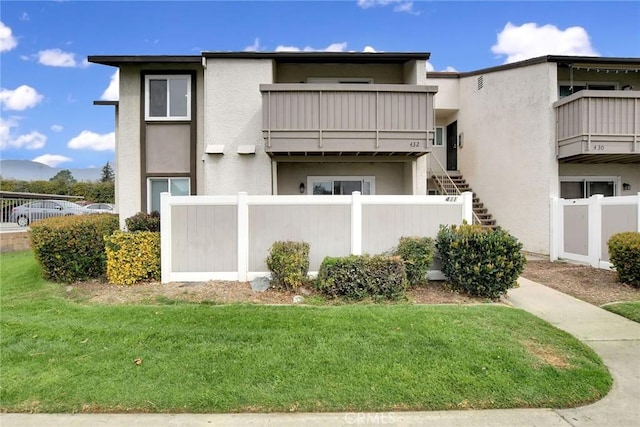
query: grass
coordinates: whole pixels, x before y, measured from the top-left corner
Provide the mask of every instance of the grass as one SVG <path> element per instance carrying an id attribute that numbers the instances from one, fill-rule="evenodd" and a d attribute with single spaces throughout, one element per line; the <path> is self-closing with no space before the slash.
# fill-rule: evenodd
<path id="1" fill-rule="evenodd" d="M 64 298 L 64 286 L 42 281 L 31 252 L 4 254 L 0 257 L 1 300 L 0 412 L 133 412 L 370 411 L 532 407 L 570 407 L 597 400 L 609 391 L 613 379 L 594 352 L 569 335 L 523 311 L 496 305 L 450 306 L 373 305 L 291 306 L 163 304 L 109 306 L 78 303 Z"/>
<path id="2" fill-rule="evenodd" d="M 629 302 L 615 303 L 609 304 L 602 306 L 602 308 L 627 318 L 633 321 L 640 323 L 640 301 Z"/>

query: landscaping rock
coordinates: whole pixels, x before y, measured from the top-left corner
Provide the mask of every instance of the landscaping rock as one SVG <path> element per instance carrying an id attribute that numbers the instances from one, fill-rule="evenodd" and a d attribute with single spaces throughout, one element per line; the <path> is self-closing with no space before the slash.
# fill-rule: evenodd
<path id="1" fill-rule="evenodd" d="M 300 293 L 305 296 L 308 296 L 312 294 L 312 291 L 304 287 L 300 287 L 299 290 Z"/>
<path id="2" fill-rule="evenodd" d="M 267 277 L 257 277 L 252 281 L 250 282 L 251 286 L 251 289 L 255 292 L 263 292 L 267 290 L 270 286 L 270 279 Z"/>
<path id="3" fill-rule="evenodd" d="M 299 295 L 297 295 L 293 297 L 293 303 L 295 304 L 299 304 L 304 302 L 304 297 Z"/>

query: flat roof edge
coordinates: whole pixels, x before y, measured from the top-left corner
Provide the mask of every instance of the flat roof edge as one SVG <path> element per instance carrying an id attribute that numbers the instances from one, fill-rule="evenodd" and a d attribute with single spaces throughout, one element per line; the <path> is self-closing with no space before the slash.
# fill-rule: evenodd
<path id="1" fill-rule="evenodd" d="M 93 103 L 93 105 L 100 106 L 117 106 L 119 105 L 119 101 L 117 100 L 94 100 Z"/>

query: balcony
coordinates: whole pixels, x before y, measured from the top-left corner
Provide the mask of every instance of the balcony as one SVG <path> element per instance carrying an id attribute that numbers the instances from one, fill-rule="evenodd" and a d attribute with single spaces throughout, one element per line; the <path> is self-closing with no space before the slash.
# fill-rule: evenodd
<path id="1" fill-rule="evenodd" d="M 557 156 L 560 162 L 587 163 L 640 163 L 640 91 L 596 91 L 584 90 L 555 102 L 556 122 Z"/>
<path id="2" fill-rule="evenodd" d="M 359 84 L 271 84 L 260 86 L 263 100 L 263 135 L 265 139 L 265 150 L 270 155 L 381 155 L 420 156 L 430 151 L 433 144 L 434 132 L 433 95 L 438 91 L 436 86 Z"/>

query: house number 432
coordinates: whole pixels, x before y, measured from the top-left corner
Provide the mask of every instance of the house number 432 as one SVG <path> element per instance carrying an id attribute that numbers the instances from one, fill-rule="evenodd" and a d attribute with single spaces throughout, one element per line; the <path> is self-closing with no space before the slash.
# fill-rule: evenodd
<path id="1" fill-rule="evenodd" d="M 593 145 L 593 150 L 596 151 L 603 151 L 604 149 L 604 145 Z"/>
<path id="2" fill-rule="evenodd" d="M 420 142 L 418 141 L 411 141 L 410 143 L 410 147 L 418 147 L 420 146 Z"/>

